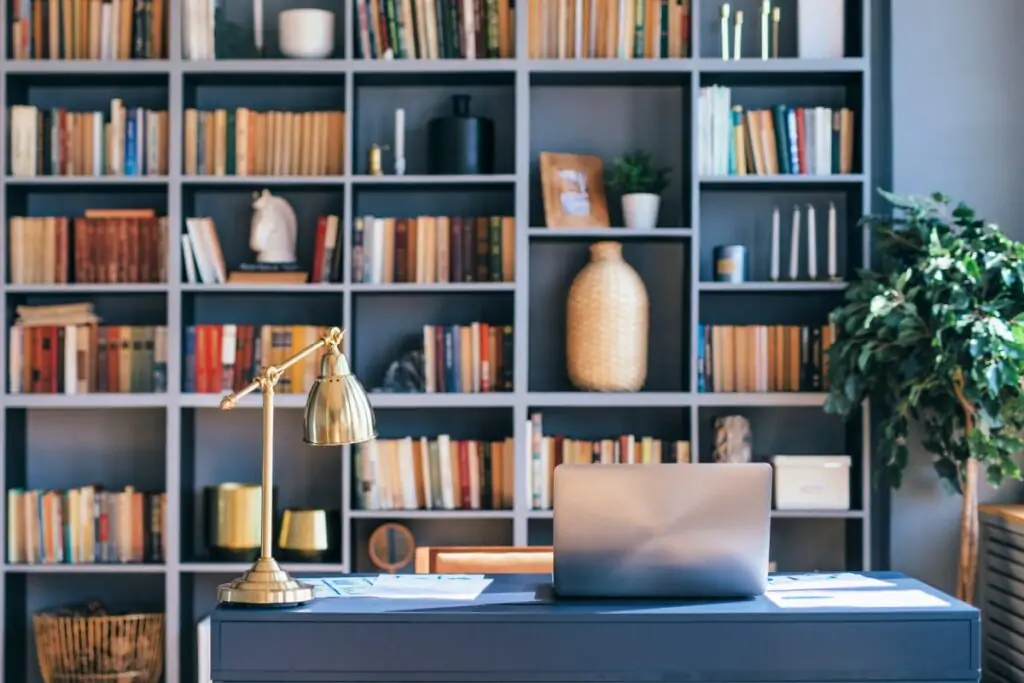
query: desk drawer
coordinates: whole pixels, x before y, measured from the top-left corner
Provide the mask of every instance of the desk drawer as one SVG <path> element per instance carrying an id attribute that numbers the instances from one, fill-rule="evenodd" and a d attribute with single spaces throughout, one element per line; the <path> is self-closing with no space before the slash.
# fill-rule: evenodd
<path id="1" fill-rule="evenodd" d="M 220 621 L 212 679 L 225 683 L 290 681 L 344 683 L 419 682 L 482 683 L 561 682 L 696 683 L 709 680 L 718 683 L 776 682 L 951 681 L 977 680 L 976 624 L 969 620 L 829 621 L 819 619 L 752 622 L 715 620 L 697 622 L 621 620 L 598 623 L 583 621 L 540 621 L 522 618 L 428 621 L 418 614 L 415 623 L 401 620 L 293 622 L 281 621 Z"/>

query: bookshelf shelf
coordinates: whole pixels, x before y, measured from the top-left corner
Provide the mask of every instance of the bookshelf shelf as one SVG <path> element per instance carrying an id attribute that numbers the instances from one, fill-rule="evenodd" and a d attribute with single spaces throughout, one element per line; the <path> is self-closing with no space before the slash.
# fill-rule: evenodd
<path id="1" fill-rule="evenodd" d="M 693 231 L 689 228 L 658 228 L 651 230 L 641 230 L 635 231 L 622 228 L 592 229 L 555 229 L 539 227 L 532 227 L 527 231 L 530 238 L 540 240 L 568 240 L 572 239 L 587 240 L 642 240 L 665 239 L 686 239 L 692 237 Z"/>
<path id="2" fill-rule="evenodd" d="M 273 187 L 288 186 L 296 186 L 300 187 L 313 186 L 317 187 L 326 186 L 343 186 L 348 179 L 344 176 L 263 176 L 241 175 L 191 175 L 180 178 L 183 185 L 193 186 L 211 187 L 222 186 L 269 186 Z"/>
<path id="3" fill-rule="evenodd" d="M 214 394 L 184 393 L 179 400 L 181 406 L 185 408 L 210 409 L 219 409 L 220 401 L 227 392 Z M 293 409 L 304 408 L 306 401 L 306 394 L 293 394 L 275 393 L 274 400 L 275 409 Z M 237 404 L 236 409 L 249 408 L 262 408 L 262 397 L 250 395 L 241 399 Z"/>
<path id="4" fill-rule="evenodd" d="M 382 438 L 450 436 L 454 440 L 515 440 L 515 500 L 511 510 L 355 510 L 356 448 L 317 449 L 301 444 L 302 392 L 275 395 L 279 506 L 319 506 L 340 514 L 336 551 L 321 563 L 285 563 L 299 576 L 377 570 L 367 555 L 368 536 L 383 522 L 409 526 L 418 545 L 551 543 L 552 511 L 530 509 L 526 419 L 540 412 L 545 433 L 592 441 L 627 433 L 689 443 L 691 462 L 711 460 L 715 417 L 741 414 L 752 422 L 757 460 L 778 452 L 852 454 L 851 511 L 775 511 L 771 540 L 782 569 L 871 569 L 875 563 L 868 421 L 843 423 L 821 411 L 826 395 L 818 392 L 699 393 L 698 325 L 819 325 L 846 288 L 846 282 L 768 282 L 767 234 L 772 208 L 779 206 L 787 247 L 791 209 L 818 206 L 819 249 L 823 249 L 824 210 L 834 203 L 840 219 L 839 277 L 867 264 L 866 247 L 855 220 L 871 208 L 872 2 L 848 0 L 846 57 L 826 60 L 796 60 L 795 25 L 783 26 L 782 59 L 755 59 L 756 26 L 745 32 L 744 60 L 717 59 L 719 0 L 691 0 L 689 59 L 532 59 L 527 12 L 516 12 L 515 57 L 504 59 L 359 59 L 354 0 L 275 0 L 271 10 L 322 5 L 337 11 L 335 59 L 277 59 L 276 35 L 268 35 L 269 59 L 190 60 L 184 56 L 183 0 L 168 0 L 168 58 L 155 60 L 12 60 L 10 26 L 0 33 L 0 98 L 3 104 L 108 112 L 111 100 L 168 111 L 168 172 L 160 175 L 12 176 L 9 135 L 0 144 L 7 159 L 0 175 L 0 223 L 14 217 L 78 217 L 87 209 L 154 209 L 170 226 L 166 284 L 1 284 L 0 313 L 11 326 L 18 306 L 92 301 L 105 325 L 167 325 L 166 394 L 26 394 L 0 390 L 0 438 L 6 443 L 2 487 L 138 486 L 167 491 L 166 555 L 162 564 L 0 565 L 0 599 L 6 606 L 3 679 L 40 683 L 29 635 L 33 611 L 96 596 L 118 605 L 165 611 L 167 628 L 164 683 L 194 682 L 195 621 L 214 605 L 216 586 L 247 568 L 247 563 L 212 562 L 203 547 L 202 488 L 216 483 L 259 481 L 259 396 L 246 397 L 232 413 L 218 410 L 222 393 L 186 393 L 188 325 L 338 325 L 346 328 L 345 349 L 353 368 L 370 393 Z M 731 87 L 736 105 L 848 106 L 855 110 L 854 174 L 721 176 L 703 173 L 699 119 L 701 87 Z M 637 393 L 575 392 L 565 372 L 565 298 L 594 241 L 622 241 L 625 258 L 643 278 L 652 304 L 647 384 Z M 356 220 L 364 217 L 509 216 L 515 220 L 513 281 L 375 284 L 354 281 Z M 197 175 L 185 170 L 185 109 L 344 110 L 345 160 L 328 175 Z M 188 217 L 212 217 L 230 271 L 248 261 L 252 193 L 265 188 L 291 202 L 299 218 L 299 261 L 312 264 L 317 217 L 339 216 L 340 269 L 329 282 L 297 285 L 190 284 L 178 243 Z M 608 169 L 617 154 L 646 149 L 672 171 L 655 230 L 545 228 L 538 159 L 542 150 L 598 155 Z M 390 365 L 421 345 L 423 325 L 466 325 L 475 321 L 512 326 L 513 391 L 476 393 L 386 393 L 380 390 Z M 427 140 L 428 120 L 448 113 L 455 94 L 470 94 L 472 113 L 495 121 L 494 174 L 430 175 Z M 366 175 L 370 144 L 391 145 L 396 108 L 406 110 L 407 175 L 395 176 L 392 149 L 383 153 L 384 176 Z M 713 282 L 713 247 L 741 243 L 749 246 L 750 281 L 737 285 Z M 611 225 L 624 226 L 618 195 L 607 193 Z M 735 0 L 734 7 L 756 18 L 758 0 Z M 0 266 L 0 284 L 13 279 L 7 258 Z M 2 0 L 2 20 L 11 18 L 13 0 Z M 8 359 L 11 337 L 2 335 L 0 351 Z"/>
<path id="5" fill-rule="evenodd" d="M 445 293 L 500 292 L 514 292 L 516 284 L 503 282 L 497 283 L 482 282 L 480 283 L 407 283 L 371 284 L 355 283 L 349 286 L 353 293 L 382 293 L 401 292 L 426 294 L 433 293 L 441 294 Z"/>
<path id="6" fill-rule="evenodd" d="M 277 284 L 254 284 L 227 283 L 223 284 L 181 284 L 181 291 L 194 294 L 224 294 L 228 293 L 245 294 L 262 294 L 271 293 L 294 294 L 326 294 L 343 292 L 346 288 L 344 284 L 336 283 Z"/>
<path id="7" fill-rule="evenodd" d="M 609 59 L 581 58 L 579 59 L 544 59 L 528 60 L 526 67 L 529 72 L 534 74 L 557 73 L 577 74 L 581 73 L 638 74 L 651 73 L 662 74 L 686 74 L 693 70 L 695 62 L 689 59 Z"/>
<path id="8" fill-rule="evenodd" d="M 21 285 L 7 284 L 6 291 L 10 294 L 22 294 L 26 295 L 35 294 L 43 295 L 48 294 L 67 296 L 67 295 L 114 294 L 156 294 L 169 292 L 169 285 L 165 283 L 128 283 L 106 284 L 85 284 L 74 283 L 65 285 Z"/>
<path id="9" fill-rule="evenodd" d="M 567 391 L 565 392 L 529 392 L 529 401 L 532 406 L 539 407 L 635 407 L 678 407 L 692 405 L 692 393 L 678 392 L 598 393 Z"/>
<path id="10" fill-rule="evenodd" d="M 350 68 L 357 74 L 446 74 L 513 73 L 518 70 L 520 62 L 514 59 L 443 59 L 435 60 L 405 59 L 387 60 L 353 59 Z"/>
<path id="11" fill-rule="evenodd" d="M 706 292 L 741 293 L 760 292 L 816 292 L 843 291 L 849 284 L 845 282 L 819 282 L 813 281 L 805 282 L 793 281 L 729 283 L 725 282 L 702 282 L 698 284 L 699 291 Z"/>
<path id="12" fill-rule="evenodd" d="M 865 178 L 863 174 L 807 175 L 790 174 L 784 175 L 754 175 L 749 174 L 741 176 L 705 176 L 700 179 L 701 185 L 709 187 L 727 185 L 753 185 L 768 184 L 781 186 L 788 185 L 839 185 L 843 184 L 860 185 L 864 183 Z"/>
<path id="13" fill-rule="evenodd" d="M 763 60 L 751 58 L 745 58 L 738 60 L 726 60 L 706 58 L 700 59 L 697 67 L 702 74 L 849 74 L 863 73 L 867 66 L 867 59 L 846 57 L 838 59 L 807 59 L 785 58 Z"/>
<path id="14" fill-rule="evenodd" d="M 221 74 L 225 75 L 240 74 L 342 74 L 351 69 L 351 62 L 343 59 L 315 59 L 303 60 L 281 59 L 220 59 L 218 60 L 199 60 L 182 62 L 180 66 L 181 72 L 186 75 L 199 74 Z"/>
<path id="15" fill-rule="evenodd" d="M 436 408 L 510 408 L 516 403 L 516 395 L 510 392 L 457 393 L 405 394 L 375 392 L 370 394 L 370 401 L 375 409 Z"/>
<path id="16" fill-rule="evenodd" d="M 3 568 L 7 572 L 17 574 L 164 574 L 168 567 L 164 564 L 76 564 L 69 563 L 53 564 L 16 564 L 6 563 Z"/>
<path id="17" fill-rule="evenodd" d="M 6 73 L 11 75 L 34 74 L 57 75 L 65 74 L 90 76 L 98 74 L 157 74 L 168 73 L 171 68 L 171 62 L 167 60 L 150 60 L 140 59 L 136 60 L 8 60 L 5 69 Z"/>
<path id="18" fill-rule="evenodd" d="M 826 394 L 820 393 L 781 392 L 767 393 L 733 393 L 719 392 L 717 393 L 699 393 L 695 395 L 697 405 L 705 407 L 720 406 L 747 407 L 765 406 L 782 408 L 787 407 L 811 406 L 813 407 L 824 406 Z"/>
<path id="19" fill-rule="evenodd" d="M 166 394 L 110 393 L 93 393 L 89 394 L 8 394 L 4 400 L 7 407 L 29 409 L 65 409 L 69 408 L 98 409 L 149 408 L 165 407 L 172 403 L 172 399 Z"/>
<path id="20" fill-rule="evenodd" d="M 443 520 L 448 519 L 457 520 L 514 519 L 514 512 L 510 510 L 453 510 L 449 511 L 427 510 L 350 510 L 347 515 L 352 519 L 381 520 Z"/>
<path id="21" fill-rule="evenodd" d="M 365 175 L 357 175 L 352 178 L 353 184 L 359 186 L 392 186 L 421 185 L 426 186 L 449 185 L 466 185 L 513 184 L 517 181 L 515 174 L 493 174 L 489 175 L 407 175 L 403 176 L 385 175 L 381 176 Z"/>
<path id="22" fill-rule="evenodd" d="M 153 186 L 166 185 L 170 182 L 167 176 L 130 176 L 106 175 L 98 176 L 78 175 L 76 176 L 63 176 L 5 177 L 4 182 L 8 187 L 29 189 L 37 187 L 60 186 L 68 186 L 86 190 L 89 186 Z"/>

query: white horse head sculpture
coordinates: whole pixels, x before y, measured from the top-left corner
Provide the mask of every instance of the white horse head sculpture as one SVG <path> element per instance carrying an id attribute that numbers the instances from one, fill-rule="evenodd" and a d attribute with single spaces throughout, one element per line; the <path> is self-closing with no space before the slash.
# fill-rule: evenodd
<path id="1" fill-rule="evenodd" d="M 292 263 L 296 262 L 297 220 L 294 210 L 286 200 L 272 195 L 267 189 L 254 195 L 250 240 L 250 247 L 257 255 L 257 263 Z"/>

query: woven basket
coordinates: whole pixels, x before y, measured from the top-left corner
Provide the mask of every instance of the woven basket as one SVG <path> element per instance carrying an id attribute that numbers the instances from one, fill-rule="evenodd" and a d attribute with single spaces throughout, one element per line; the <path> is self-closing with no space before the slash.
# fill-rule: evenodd
<path id="1" fill-rule="evenodd" d="M 33 615 L 33 626 L 40 669 L 44 683 L 157 683 L 161 677 L 164 657 L 164 618 L 162 614 L 145 614 L 110 616 L 65 616 L 49 614 Z"/>
<path id="2" fill-rule="evenodd" d="M 638 273 L 622 258 L 622 244 L 615 242 L 598 242 L 590 246 L 591 262 L 578 273 L 570 289 L 567 304 L 567 365 L 569 379 L 577 389 L 596 391 L 639 391 L 646 380 L 649 325 L 649 299 L 643 282 Z"/>

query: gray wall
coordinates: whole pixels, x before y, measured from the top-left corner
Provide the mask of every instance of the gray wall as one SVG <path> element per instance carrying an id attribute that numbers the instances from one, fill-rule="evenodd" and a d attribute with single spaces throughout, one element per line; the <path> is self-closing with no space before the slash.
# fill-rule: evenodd
<path id="1" fill-rule="evenodd" d="M 892 127 L 891 184 L 897 193 L 918 193 L 939 190 L 969 203 L 1016 239 L 1024 239 L 1024 128 L 1020 124 L 1020 113 L 1024 107 L 1024 45 L 1019 36 L 1024 27 L 1024 0 L 891 0 L 891 92 Z M 939 487 L 927 453 L 916 448 L 903 486 L 891 499 L 891 568 L 911 574 L 948 591 L 954 589 L 960 498 L 946 495 Z M 983 501 L 1016 501 L 1021 487 L 1009 484 L 998 491 L 983 490 Z"/>

